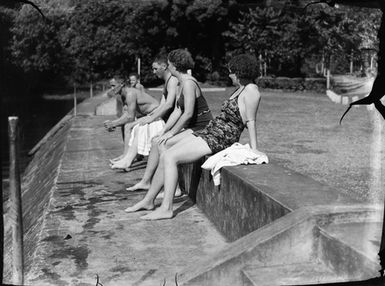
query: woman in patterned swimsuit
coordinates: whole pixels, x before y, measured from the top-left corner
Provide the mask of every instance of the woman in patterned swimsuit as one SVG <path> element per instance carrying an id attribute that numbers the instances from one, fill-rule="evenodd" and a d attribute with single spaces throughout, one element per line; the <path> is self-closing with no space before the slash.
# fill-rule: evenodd
<path id="1" fill-rule="evenodd" d="M 257 87 L 253 82 L 257 75 L 258 64 L 256 58 L 250 55 L 240 55 L 233 58 L 229 63 L 229 76 L 232 80 L 234 85 L 238 87 L 228 100 L 226 100 L 222 106 L 221 113 L 203 129 L 187 135 L 161 154 L 160 161 L 150 188 L 144 199 L 132 207 L 130 211 L 137 211 L 142 209 L 149 210 L 154 209 L 154 201 L 156 196 L 162 187 L 164 187 L 164 197 L 161 206 L 152 212 L 141 218 L 148 220 L 167 219 L 173 217 L 173 199 L 178 180 L 178 172 L 177 168 L 178 164 L 193 162 L 206 155 L 210 155 L 218 152 L 230 146 L 238 141 L 245 126 L 248 130 L 251 149 L 260 155 L 264 154 L 257 149 L 257 141 L 255 120 L 260 100 L 260 95 Z"/>

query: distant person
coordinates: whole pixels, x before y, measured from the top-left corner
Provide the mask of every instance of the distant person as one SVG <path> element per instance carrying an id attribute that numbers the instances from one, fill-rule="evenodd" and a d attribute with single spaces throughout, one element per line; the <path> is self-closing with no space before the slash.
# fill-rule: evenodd
<path id="1" fill-rule="evenodd" d="M 137 155 L 138 154 L 148 156 L 151 148 L 151 140 L 162 131 L 173 109 L 175 102 L 178 79 L 170 73 L 167 67 L 167 56 L 158 56 L 154 61 L 152 65 L 153 72 L 156 76 L 164 81 L 164 86 L 160 105 L 149 114 L 132 123 L 135 127 L 133 128 L 128 150 L 126 154 L 119 160 L 114 162 L 111 167 L 113 169 L 125 169 L 129 168 Z"/>
<path id="2" fill-rule="evenodd" d="M 135 121 L 137 116 L 143 117 L 147 115 L 159 106 L 159 102 L 155 98 L 144 92 L 142 92 L 138 89 L 127 86 L 124 82 L 122 78 L 115 78 L 110 81 L 113 91 L 118 99 L 120 97 L 123 104 L 122 113 L 118 119 L 114 120 L 108 120 L 104 122 L 104 127 L 109 131 L 115 130 L 114 129 L 119 126 L 124 126 L 124 139 L 125 143 L 129 141 L 131 132 L 133 127 L 135 127 L 131 124 Z"/>
<path id="3" fill-rule="evenodd" d="M 159 150 L 170 147 L 181 139 L 196 131 L 204 128 L 212 118 L 212 115 L 198 83 L 195 78 L 188 74 L 188 70 L 193 68 L 194 62 L 191 55 L 187 50 L 182 49 L 178 49 L 170 52 L 168 56 L 168 68 L 172 75 L 178 79 L 179 83 L 175 105 L 174 109 L 166 123 L 164 128 L 159 135 L 159 137 L 154 138 L 144 175 L 140 182 L 126 190 L 132 191 L 142 189 L 147 189 L 151 186 L 151 181 L 159 162 Z"/>
<path id="4" fill-rule="evenodd" d="M 248 55 L 240 55 L 231 59 L 229 63 L 229 76 L 234 84 L 237 88 L 227 101 L 222 106 L 221 113 L 202 130 L 193 132 L 187 132 L 182 136 L 176 136 L 172 138 L 174 142 L 162 153 L 154 176 L 151 182 L 151 186 L 143 199 L 133 206 L 126 209 L 126 212 L 133 212 L 141 210 L 152 210 L 155 208 L 154 201 L 158 193 L 164 188 L 164 197 L 161 206 L 152 212 L 141 218 L 148 220 L 168 219 L 173 217 L 173 199 L 178 180 L 178 171 L 177 166 L 181 163 L 188 163 L 196 161 L 204 156 L 214 154 L 229 147 L 234 143 L 238 141 L 245 126 L 248 130 L 250 144 L 252 151 L 259 155 L 266 155 L 257 149 L 256 117 L 261 97 L 257 86 L 253 82 L 258 73 L 258 63 L 255 57 Z M 169 70 L 173 71 L 174 67 L 171 66 Z"/>
<path id="5" fill-rule="evenodd" d="M 138 75 L 139 74 L 134 72 L 129 74 L 129 78 L 130 86 L 133 88 L 135 88 L 141 91 L 141 92 L 145 92 L 144 86 L 140 83 L 140 76 Z"/>

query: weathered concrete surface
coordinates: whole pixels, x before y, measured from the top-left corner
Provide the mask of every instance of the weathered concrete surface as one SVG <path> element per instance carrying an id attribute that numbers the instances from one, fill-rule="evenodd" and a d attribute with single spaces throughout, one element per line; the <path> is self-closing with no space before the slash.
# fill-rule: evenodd
<path id="1" fill-rule="evenodd" d="M 117 102 L 115 98 L 110 98 L 96 106 L 95 114 L 98 115 L 116 115 L 117 113 L 116 106 Z"/>
<path id="2" fill-rule="evenodd" d="M 314 284 L 320 282 L 330 282 L 359 280 L 371 278 L 378 276 L 379 264 L 375 264 L 367 257 L 341 240 L 336 239 L 326 240 L 332 236 L 324 230 L 329 226 L 348 223 L 352 221 L 371 222 L 379 210 L 377 206 L 325 206 L 305 207 L 290 213 L 263 227 L 235 241 L 216 254 L 209 258 L 201 261 L 198 265 L 184 269 L 180 274 L 180 285 L 188 286 L 204 286 L 219 285 L 223 286 L 238 285 L 261 285 L 257 282 L 265 281 L 263 285 L 294 285 Z M 314 275 L 306 272 L 312 268 L 300 270 L 296 268 L 296 264 L 322 265 Z M 285 271 L 273 271 L 281 268 Z M 356 237 L 356 241 L 362 237 Z M 291 284 L 286 281 L 292 281 Z"/>
<path id="3" fill-rule="evenodd" d="M 145 165 L 141 162 L 137 166 L 137 170 L 127 173 L 111 170 L 108 165 L 108 159 L 118 155 L 122 149 L 121 134 L 117 132 L 109 133 L 104 130 L 103 122 L 107 117 L 91 116 L 88 108 L 96 106 L 91 101 L 78 108 L 78 115 L 73 121 L 69 134 L 57 180 L 47 212 L 33 262 L 33 266 L 27 277 L 27 284 L 32 285 L 96 285 L 96 274 L 104 285 L 159 285 L 165 277 L 173 277 L 180 269 L 201 258 L 208 257 L 223 248 L 227 243 L 206 218 L 186 196 L 176 200 L 176 217 L 172 220 L 149 222 L 138 218 L 147 212 L 128 214 L 123 210 L 143 197 L 143 192 L 128 193 L 124 188 L 139 181 Z"/>

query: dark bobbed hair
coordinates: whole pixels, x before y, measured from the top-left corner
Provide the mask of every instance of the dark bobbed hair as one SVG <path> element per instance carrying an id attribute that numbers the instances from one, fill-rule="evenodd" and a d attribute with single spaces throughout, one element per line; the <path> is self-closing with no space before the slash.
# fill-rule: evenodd
<path id="1" fill-rule="evenodd" d="M 195 64 L 190 52 L 186 49 L 178 49 L 171 51 L 168 55 L 168 59 L 175 67 L 177 71 L 185 73 L 188 72 L 186 71 L 193 68 Z"/>
<path id="2" fill-rule="evenodd" d="M 235 56 L 230 60 L 228 64 L 228 68 L 230 69 L 231 73 L 233 73 L 237 76 L 243 86 L 249 83 L 254 83 L 255 79 L 259 76 L 258 62 L 255 56 L 248 54 L 241 54 L 236 56 Z"/>
<path id="3" fill-rule="evenodd" d="M 160 54 L 156 56 L 153 62 L 155 63 L 162 64 L 166 64 L 167 66 L 168 62 L 168 58 L 167 54 Z"/>

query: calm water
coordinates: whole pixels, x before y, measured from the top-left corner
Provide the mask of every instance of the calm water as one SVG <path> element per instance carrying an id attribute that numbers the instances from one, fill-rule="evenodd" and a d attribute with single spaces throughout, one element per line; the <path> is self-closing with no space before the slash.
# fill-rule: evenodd
<path id="1" fill-rule="evenodd" d="M 48 100 L 37 98 L 25 98 L 12 99 L 8 98 L 2 98 L 1 117 L 1 153 L 2 179 L 3 187 L 8 186 L 9 170 L 8 172 L 9 160 L 8 125 L 8 116 L 19 116 L 19 142 L 20 164 L 21 172 L 23 172 L 31 158 L 27 154 L 45 135 L 57 122 L 73 108 L 73 100 Z"/>

